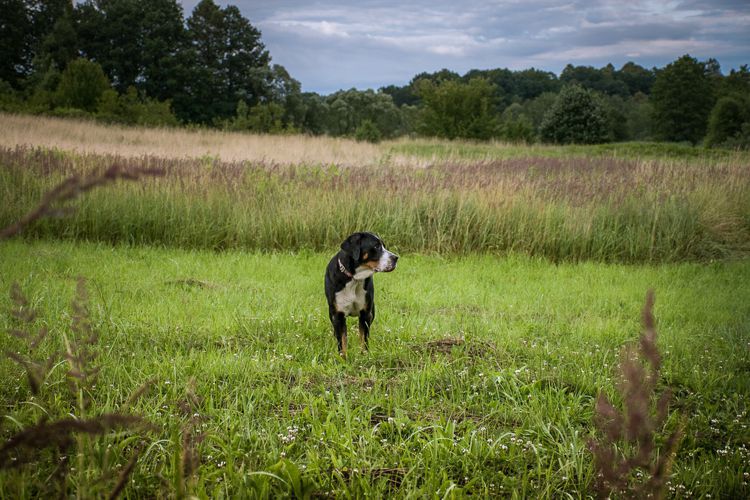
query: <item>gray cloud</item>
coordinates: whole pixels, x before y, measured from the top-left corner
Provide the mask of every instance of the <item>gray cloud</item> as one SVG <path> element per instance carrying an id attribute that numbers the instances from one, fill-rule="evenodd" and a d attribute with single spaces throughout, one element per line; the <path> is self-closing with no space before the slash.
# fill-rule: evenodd
<path id="1" fill-rule="evenodd" d="M 404 2 L 385 0 L 310 2 L 291 0 L 264 2 L 238 0 L 230 3 L 237 5 L 246 17 L 262 31 L 264 41 L 276 63 L 284 65 L 305 89 L 326 93 L 342 88 L 374 88 L 390 84 L 404 84 L 417 73 L 445 68 L 462 73 L 474 68 L 507 67 L 513 69 L 535 67 L 559 73 L 567 63 L 599 66 L 611 62 L 617 66 L 631 60 L 645 66 L 662 66 L 687 53 L 699 58 L 716 57 L 726 70 L 750 62 L 750 3 L 746 0 L 687 0 L 667 3 L 656 0 L 605 0 L 595 1 L 507 0 L 451 2 L 443 0 Z M 197 1 L 182 1 L 187 18 Z"/>

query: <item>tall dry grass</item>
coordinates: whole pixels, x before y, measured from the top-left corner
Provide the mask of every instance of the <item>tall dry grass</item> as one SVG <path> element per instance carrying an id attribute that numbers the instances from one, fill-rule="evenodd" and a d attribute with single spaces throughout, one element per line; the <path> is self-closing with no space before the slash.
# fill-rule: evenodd
<path id="1" fill-rule="evenodd" d="M 122 158 L 117 156 L 79 155 L 39 149 L 0 149 L 0 190 L 9 202 L 0 208 L 0 227 L 19 218 L 38 203 L 44 193 L 66 177 L 91 175 L 117 164 L 126 169 L 153 169 L 165 172 L 163 177 L 132 185 L 122 184 L 88 194 L 69 218 L 44 220 L 30 227 L 26 234 L 38 237 L 59 237 L 118 242 L 158 244 L 195 248 L 298 249 L 326 250 L 337 246 L 346 234 L 365 228 L 376 231 L 401 251 L 456 253 L 483 252 L 519 252 L 561 260 L 593 259 L 603 261 L 637 262 L 719 258 L 750 251 L 750 171 L 745 164 L 730 161 L 707 164 L 629 160 L 609 158 L 521 158 L 472 163 L 442 163 L 419 169 L 389 165 L 378 168 L 292 165 L 258 162 L 224 162 L 213 159 Z"/>
<path id="2" fill-rule="evenodd" d="M 678 427 L 665 436 L 665 427 L 669 414 L 669 406 L 672 394 L 669 388 L 658 390 L 662 360 L 656 341 L 655 319 L 653 314 L 654 292 L 649 290 L 642 313 L 644 330 L 640 337 L 637 351 L 632 344 L 623 349 L 619 367 L 620 381 L 618 389 L 623 408 L 619 411 L 602 392 L 597 397 L 594 422 L 601 437 L 589 440 L 589 447 L 594 457 L 594 463 L 597 473 L 595 486 L 599 497 L 605 499 L 615 496 L 626 498 L 650 498 L 659 499 L 665 497 L 665 487 L 682 435 L 682 429 Z"/>
<path id="3" fill-rule="evenodd" d="M 0 113 L 0 146 L 13 147 L 18 145 L 39 146 L 83 153 L 109 154 L 131 157 L 150 155 L 169 158 L 189 158 L 212 157 L 227 161 L 246 161 L 291 164 L 314 164 L 371 165 L 376 164 L 382 156 L 382 148 L 376 145 L 340 138 L 327 137 L 264 135 L 203 129 L 147 128 L 100 124 L 96 122 Z"/>
<path id="4" fill-rule="evenodd" d="M 152 128 L 102 124 L 95 121 L 0 113 L 0 125 L 3 133 L 0 137 L 0 146 L 12 148 L 18 146 L 43 147 L 83 153 L 108 154 L 130 157 L 149 155 L 167 158 L 212 158 L 224 161 L 247 161 L 274 164 L 361 166 L 392 165 L 422 167 L 444 162 L 461 163 L 488 162 L 513 158 L 537 158 L 541 157 L 564 158 L 588 156 L 669 160 L 680 159 L 706 163 L 718 160 L 748 161 L 750 155 L 719 149 L 707 149 L 670 143 L 613 143 L 598 145 L 576 145 L 560 146 L 539 144 L 529 145 L 498 142 L 449 141 L 426 138 L 401 138 L 376 145 L 343 138 L 317 137 L 302 135 L 267 135 L 196 128 Z"/>
<path id="5" fill-rule="evenodd" d="M 98 187 L 120 180 L 137 180 L 145 175 L 156 176 L 165 174 L 159 169 L 149 168 L 123 169 L 118 164 L 114 164 L 102 172 L 98 172 L 85 176 L 74 174 L 63 181 L 45 194 L 39 204 L 14 223 L 0 230 L 0 240 L 11 237 L 19 233 L 27 226 L 44 217 L 63 213 L 71 208 L 64 205 L 81 195 Z"/>

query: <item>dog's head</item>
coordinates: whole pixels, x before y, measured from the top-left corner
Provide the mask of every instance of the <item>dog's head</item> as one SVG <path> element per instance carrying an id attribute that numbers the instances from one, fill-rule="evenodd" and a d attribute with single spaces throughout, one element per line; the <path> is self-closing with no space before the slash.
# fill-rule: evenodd
<path id="1" fill-rule="evenodd" d="M 398 255 L 394 254 L 386 249 L 382 241 L 377 235 L 367 232 L 359 232 L 351 235 L 342 243 L 341 249 L 351 257 L 355 263 L 355 279 L 360 279 L 368 277 L 377 272 L 390 272 L 394 270 L 398 259 Z"/>

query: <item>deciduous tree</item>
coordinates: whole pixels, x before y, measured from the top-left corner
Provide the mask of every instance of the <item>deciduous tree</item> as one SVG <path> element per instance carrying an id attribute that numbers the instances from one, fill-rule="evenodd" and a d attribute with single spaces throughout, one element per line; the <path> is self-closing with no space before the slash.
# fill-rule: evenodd
<path id="1" fill-rule="evenodd" d="M 423 108 L 419 128 L 423 134 L 451 139 L 464 138 L 487 140 L 498 134 L 499 124 L 497 116 L 494 112 L 495 87 L 484 78 L 475 78 L 466 83 L 454 80 L 446 80 L 436 84 L 429 80 L 418 81 L 417 89 L 423 104 Z"/>
<path id="2" fill-rule="evenodd" d="M 372 90 L 360 91 L 356 89 L 338 91 L 325 98 L 327 114 L 326 129 L 329 134 L 339 136 L 344 135 L 352 137 L 364 121 L 369 121 L 376 126 L 382 137 L 392 137 L 399 134 L 402 125 L 401 114 L 394 104 L 390 95 Z"/>

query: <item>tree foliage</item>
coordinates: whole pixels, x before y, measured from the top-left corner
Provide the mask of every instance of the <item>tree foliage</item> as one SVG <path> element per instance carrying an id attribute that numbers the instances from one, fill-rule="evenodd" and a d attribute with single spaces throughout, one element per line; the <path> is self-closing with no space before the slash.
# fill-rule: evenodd
<path id="1" fill-rule="evenodd" d="M 43 41 L 52 30 L 58 18 L 62 16 L 70 7 L 70 2 L 66 0 L 0 0 L 0 78 L 8 82 L 16 89 L 21 89 L 26 79 L 32 72 L 34 59 L 41 49 Z"/>
<path id="2" fill-rule="evenodd" d="M 505 109 L 502 115 L 499 135 L 503 140 L 514 143 L 530 143 L 534 141 L 536 133 L 531 120 L 524 112 L 523 107 L 517 103 L 513 103 Z"/>
<path id="3" fill-rule="evenodd" d="M 380 142 L 382 135 L 380 131 L 377 127 L 372 121 L 368 120 L 363 120 L 356 130 L 355 129 L 354 137 L 357 141 L 364 142 L 376 143 Z"/>
<path id="4" fill-rule="evenodd" d="M 466 83 L 451 79 L 447 79 L 437 84 L 428 78 L 417 82 L 417 90 L 423 104 L 419 129 L 425 135 L 451 139 L 460 138 L 486 140 L 498 134 L 498 121 L 494 109 L 494 86 L 483 78 L 475 78 Z"/>
<path id="5" fill-rule="evenodd" d="M 714 102 L 714 88 L 708 75 L 707 66 L 688 55 L 684 55 L 658 72 L 652 90 L 651 98 L 655 131 L 660 139 L 671 141 L 686 141 L 697 143 L 702 139 L 706 131 L 708 117 Z"/>
<path id="6" fill-rule="evenodd" d="M 711 112 L 708 123 L 708 129 L 705 141 L 706 146 L 728 145 L 749 147 L 750 144 L 738 144 L 738 142 L 744 142 L 743 133 L 743 126 L 750 123 L 750 102 L 738 95 L 730 95 L 719 99 Z"/>
<path id="7" fill-rule="evenodd" d="M 187 23 L 190 44 L 191 78 L 188 89 L 190 107 L 186 112 L 190 120 L 205 123 L 218 119 L 230 117 L 234 112 L 238 101 L 242 100 L 252 106 L 261 103 L 270 56 L 260 40 L 261 33 L 243 17 L 237 7 L 231 6 L 222 9 L 211 0 L 202 0 L 195 8 Z"/>
<path id="8" fill-rule="evenodd" d="M 563 84 L 570 85 L 577 84 L 587 89 L 597 91 L 608 95 L 621 96 L 629 96 L 629 90 L 628 85 L 618 78 L 614 67 L 610 64 L 600 70 L 590 66 L 575 66 L 568 64 L 561 73 L 560 79 Z"/>
<path id="9" fill-rule="evenodd" d="M 173 126 L 178 124 L 177 119 L 172 112 L 170 101 L 158 101 L 139 94 L 135 87 L 130 86 L 124 94 L 119 94 L 113 89 L 106 90 L 99 99 L 96 113 L 96 117 L 103 121 L 121 123 L 131 125 L 162 126 Z"/>
<path id="10" fill-rule="evenodd" d="M 99 101 L 103 93 L 110 88 L 109 82 L 101 67 L 96 63 L 85 59 L 79 58 L 69 64 L 62 74 L 57 93 L 58 101 L 62 106 L 90 112 L 96 111 Z"/>
<path id="11" fill-rule="evenodd" d="M 158 100 L 172 100 L 180 105 L 180 112 L 191 106 L 186 97 L 186 82 L 191 81 L 189 64 L 186 56 L 187 38 L 181 7 L 175 0 L 88 0 L 77 7 L 74 15 L 80 50 L 86 57 L 101 64 L 116 90 L 121 93 L 126 93 L 128 88 L 134 87 L 141 93 Z"/>
<path id="12" fill-rule="evenodd" d="M 737 70 L 732 70 L 729 75 L 721 80 L 717 86 L 719 97 L 709 116 L 705 144 L 709 146 L 720 146 L 745 149 L 750 148 L 750 71 L 747 65 L 743 65 Z"/>
<path id="13" fill-rule="evenodd" d="M 540 128 L 540 135 L 544 141 L 562 144 L 578 143 L 583 144 L 593 144 L 605 142 L 608 134 L 607 123 L 603 107 L 591 92 L 577 85 L 573 85 L 562 88 L 552 107 L 545 116 Z"/>
<path id="14" fill-rule="evenodd" d="M 746 64 L 736 70 L 732 69 L 729 74 L 720 83 L 718 92 L 719 96 L 738 95 L 748 97 L 750 97 L 750 70 Z"/>
<path id="15" fill-rule="evenodd" d="M 398 135 L 402 129 L 401 116 L 390 95 L 372 90 L 362 91 L 354 89 L 337 91 L 325 98 L 326 110 L 325 128 L 330 135 L 339 136 L 353 136 L 364 121 L 369 121 L 378 129 L 382 137 L 392 137 Z"/>
<path id="16" fill-rule="evenodd" d="M 40 49 L 35 59 L 35 71 L 48 71 L 51 69 L 55 71 L 61 71 L 65 69 L 70 62 L 77 58 L 78 54 L 78 37 L 74 23 L 72 4 L 68 4 L 66 9 L 62 13 L 55 21 L 50 31 L 42 38 Z"/>
<path id="17" fill-rule="evenodd" d="M 625 112 L 625 117 L 627 125 L 627 134 L 626 138 L 629 140 L 642 141 L 650 140 L 653 136 L 651 117 L 653 113 L 651 103 L 648 97 L 641 93 L 637 93 L 627 102 Z"/>
<path id="18" fill-rule="evenodd" d="M 413 88 L 409 85 L 401 86 L 401 87 L 394 85 L 389 85 L 379 89 L 380 92 L 390 95 L 395 105 L 399 107 L 406 105 L 412 106 L 419 103 L 419 98 L 415 93 Z"/>
<path id="19" fill-rule="evenodd" d="M 258 29 L 233 5 L 220 6 L 213 0 L 200 0 L 187 18 L 179 0 L 0 0 L 0 110 L 82 116 L 125 123 L 198 124 L 269 133 L 299 132 L 339 136 L 388 138 L 415 133 L 448 138 L 490 139 L 528 142 L 540 139 L 565 142 L 586 142 L 664 139 L 736 147 L 750 134 L 746 116 L 750 93 L 750 73 L 746 66 L 725 76 L 714 58 L 701 63 L 686 55 L 662 69 L 648 69 L 629 61 L 618 70 L 611 64 L 601 67 L 567 65 L 560 75 L 538 69 L 473 69 L 462 75 L 449 69 L 416 74 L 408 84 L 383 86 L 379 91 L 350 89 L 326 95 L 302 91 L 300 83 L 281 65 L 273 64 Z M 575 107 L 564 112 L 565 87 L 576 86 L 589 92 L 578 104 L 587 115 L 576 116 Z M 105 87 L 98 73 L 90 83 L 82 81 L 85 62 L 76 61 L 80 57 L 101 67 L 108 82 Z"/>
<path id="20" fill-rule="evenodd" d="M 3 13 L 3 22 L 0 22 L 0 78 L 16 88 L 20 88 L 20 84 L 31 61 L 30 54 L 30 39 L 28 35 L 30 28 L 30 22 L 23 0 L 0 0 L 0 9 Z"/>
<path id="21" fill-rule="evenodd" d="M 638 94 L 649 95 L 655 79 L 655 74 L 653 70 L 649 70 L 631 61 L 624 64 L 618 72 L 617 76 L 628 88 L 630 95 L 634 96 Z"/>
<path id="22" fill-rule="evenodd" d="M 77 10 L 77 21 L 81 42 L 80 50 L 85 57 L 96 62 L 104 69 L 114 87 L 122 92 L 138 80 L 141 70 L 140 65 L 143 49 L 140 31 L 142 20 L 141 2 L 137 0 L 120 1 L 86 0 Z"/>

